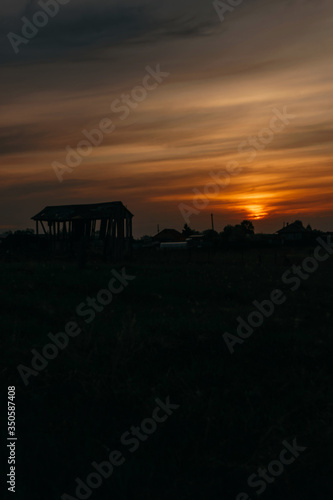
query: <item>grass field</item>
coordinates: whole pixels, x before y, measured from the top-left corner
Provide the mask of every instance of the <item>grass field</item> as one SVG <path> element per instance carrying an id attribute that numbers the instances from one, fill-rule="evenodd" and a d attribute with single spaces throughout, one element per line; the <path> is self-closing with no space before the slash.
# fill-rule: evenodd
<path id="1" fill-rule="evenodd" d="M 110 449 L 123 450 L 126 460 L 90 497 L 98 499 L 235 499 L 241 491 L 253 499 L 331 499 L 333 378 L 332 373 L 333 329 L 332 313 L 333 285 L 333 257 L 324 263 L 294 292 L 280 279 L 289 266 L 309 255 L 309 249 L 283 249 L 276 256 L 273 250 L 255 250 L 219 253 L 211 251 L 196 254 L 142 253 L 129 262 L 114 264 L 91 262 L 82 270 L 74 262 L 54 261 L 1 262 L 0 290 L 2 371 L 8 385 L 16 385 L 18 452 L 17 500 L 60 499 L 65 492 L 75 498 L 75 478 L 85 479 L 92 470 L 91 463 L 106 460 Z M 63 331 L 66 323 L 75 319 L 75 309 L 87 296 L 95 297 L 100 289 L 106 288 L 113 268 L 120 269 L 124 266 L 129 274 L 137 277 L 88 325 L 79 320 L 82 331 L 38 376 L 31 376 L 26 387 L 16 369 L 18 364 L 30 365 L 33 347 L 40 352 L 48 340 L 47 334 Z M 236 334 L 237 316 L 245 318 L 254 310 L 253 301 L 267 299 L 276 287 L 284 292 L 288 299 L 242 344 L 236 345 L 234 354 L 230 354 L 223 337 L 225 331 Z M 151 416 L 158 398 L 164 401 L 168 397 L 180 407 L 132 454 L 120 442 L 120 436 L 132 426 Z M 294 438 L 307 449 L 259 495 L 247 483 L 248 477 L 279 457 L 285 439 L 292 444 Z"/>

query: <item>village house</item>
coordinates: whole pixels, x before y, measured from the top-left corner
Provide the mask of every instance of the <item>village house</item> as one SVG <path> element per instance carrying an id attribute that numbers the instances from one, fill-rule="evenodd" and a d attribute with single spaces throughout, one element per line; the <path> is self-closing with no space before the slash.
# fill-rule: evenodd
<path id="1" fill-rule="evenodd" d="M 290 224 L 289 223 L 285 224 L 283 228 L 282 228 L 276 232 L 278 235 L 282 243 L 287 242 L 301 242 L 305 240 L 308 234 L 308 230 L 303 226 L 302 222 L 298 220 Z"/>
<path id="2" fill-rule="evenodd" d="M 162 231 L 153 236 L 153 241 L 161 243 L 184 242 L 185 242 L 186 238 L 178 231 L 174 229 L 163 229 Z"/>

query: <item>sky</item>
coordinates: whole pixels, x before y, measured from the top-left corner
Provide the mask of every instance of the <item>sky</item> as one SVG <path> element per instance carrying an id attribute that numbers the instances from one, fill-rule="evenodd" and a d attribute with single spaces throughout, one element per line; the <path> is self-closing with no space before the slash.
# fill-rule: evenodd
<path id="1" fill-rule="evenodd" d="M 224 8 L 223 3 L 204 0 L 58 0 L 1 0 L 0 13 L 0 93 L 0 232 L 35 226 L 30 218 L 48 205 L 54 205 L 122 201 L 134 215 L 134 237 L 156 234 L 157 227 L 181 229 L 186 221 L 195 230 L 210 228 L 210 214 L 214 213 L 215 229 L 221 232 L 226 225 L 252 219 L 256 232 L 275 232 L 288 222 L 299 219 L 317 229 L 333 230 L 333 124 L 332 61 L 333 5 L 330 0 L 246 0 L 229 2 L 239 6 Z"/>

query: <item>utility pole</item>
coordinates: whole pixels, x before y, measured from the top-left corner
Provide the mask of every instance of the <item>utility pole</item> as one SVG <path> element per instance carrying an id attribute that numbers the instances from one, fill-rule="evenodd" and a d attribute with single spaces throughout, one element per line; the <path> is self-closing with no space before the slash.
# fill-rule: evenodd
<path id="1" fill-rule="evenodd" d="M 158 235 L 160 231 L 159 228 L 159 223 L 157 226 L 157 233 Z"/>
<path id="2" fill-rule="evenodd" d="M 214 232 L 214 218 L 213 214 L 211 214 L 211 219 L 212 229 Z"/>

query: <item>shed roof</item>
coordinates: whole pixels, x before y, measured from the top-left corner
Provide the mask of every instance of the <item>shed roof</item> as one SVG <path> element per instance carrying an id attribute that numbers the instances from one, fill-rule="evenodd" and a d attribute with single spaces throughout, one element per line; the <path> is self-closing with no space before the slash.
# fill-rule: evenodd
<path id="1" fill-rule="evenodd" d="M 117 201 L 119 202 L 112 202 L 93 204 L 70 205 L 52 206 L 47 206 L 40 212 L 31 218 L 36 221 L 57 221 L 61 222 L 75 219 L 90 220 L 106 219 L 112 217 L 124 217 L 128 215 L 133 218 L 133 214 L 122 204 L 124 203 Z"/>

